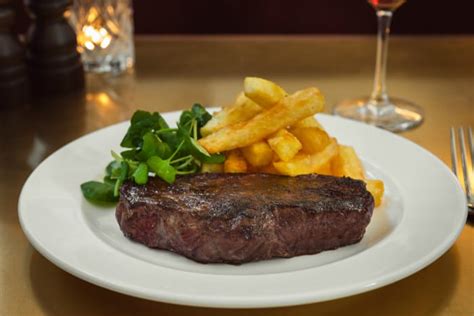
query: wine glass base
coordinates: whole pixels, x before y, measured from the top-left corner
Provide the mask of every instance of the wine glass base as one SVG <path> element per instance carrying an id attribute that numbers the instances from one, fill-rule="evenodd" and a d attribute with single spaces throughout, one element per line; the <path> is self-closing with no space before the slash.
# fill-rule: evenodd
<path id="1" fill-rule="evenodd" d="M 390 98 L 389 102 L 381 106 L 373 103 L 369 97 L 363 97 L 361 98 L 345 100 L 338 103 L 334 106 L 333 113 L 336 115 L 354 120 L 363 122 L 394 132 L 399 132 L 408 130 L 418 126 L 423 122 L 423 110 L 418 106 L 408 101 L 397 98 Z"/>

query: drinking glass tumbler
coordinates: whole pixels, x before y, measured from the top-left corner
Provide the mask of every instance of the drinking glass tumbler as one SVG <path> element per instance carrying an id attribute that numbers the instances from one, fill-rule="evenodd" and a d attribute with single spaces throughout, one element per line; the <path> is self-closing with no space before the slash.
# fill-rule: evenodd
<path id="1" fill-rule="evenodd" d="M 75 30 L 77 35 L 78 49 L 80 51 L 85 70 L 88 71 L 101 73 L 106 72 L 119 73 L 134 66 L 133 22 L 133 17 L 131 4 L 131 0 L 75 0 L 69 14 L 69 20 Z"/>

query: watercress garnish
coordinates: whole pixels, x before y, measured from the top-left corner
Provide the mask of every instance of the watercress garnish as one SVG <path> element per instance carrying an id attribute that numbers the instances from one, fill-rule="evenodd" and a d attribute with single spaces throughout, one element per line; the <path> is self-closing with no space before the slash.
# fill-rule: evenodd
<path id="1" fill-rule="evenodd" d="M 177 175 L 191 174 L 199 171 L 202 163 L 220 164 L 224 162 L 225 156 L 221 154 L 209 154 L 199 143 L 197 139 L 201 138 L 200 130 L 212 117 L 201 104 L 194 104 L 190 110 L 182 111 L 176 128 L 171 128 L 157 111 L 153 113 L 139 110 L 135 112 L 130 121 L 130 125 L 120 144 L 125 150 L 119 154 L 112 151 L 113 160 L 106 167 L 103 182 L 91 181 L 82 184 L 81 189 L 85 198 L 92 202 L 102 203 L 117 202 L 120 188 L 125 181 L 129 180 L 141 185 L 146 184 L 151 176 L 156 176 L 170 184 L 174 182 Z"/>

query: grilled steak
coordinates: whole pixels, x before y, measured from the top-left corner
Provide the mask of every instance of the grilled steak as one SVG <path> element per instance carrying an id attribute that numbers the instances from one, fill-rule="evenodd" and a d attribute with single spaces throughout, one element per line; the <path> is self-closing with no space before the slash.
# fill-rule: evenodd
<path id="1" fill-rule="evenodd" d="M 359 242 L 362 238 L 371 217 L 374 206 L 374 200 L 362 181 L 321 175 L 308 175 L 293 177 L 265 174 L 197 174 L 177 178 L 175 183 L 170 185 L 157 178 L 153 178 L 145 185 L 137 185 L 129 181 L 122 186 L 120 199 L 116 212 L 116 217 L 125 236 L 153 248 L 166 249 L 203 263 L 227 263 L 236 264 L 278 257 L 290 257 L 307 254 L 312 254 Z"/>

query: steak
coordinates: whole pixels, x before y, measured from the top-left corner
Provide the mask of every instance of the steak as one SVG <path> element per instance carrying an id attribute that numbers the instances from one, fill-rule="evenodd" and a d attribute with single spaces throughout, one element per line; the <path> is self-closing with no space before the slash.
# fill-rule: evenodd
<path id="1" fill-rule="evenodd" d="M 116 211 L 116 217 L 124 235 L 149 247 L 168 250 L 202 263 L 226 263 L 237 264 L 279 257 L 289 257 L 316 253 L 356 243 L 361 240 L 370 221 L 374 206 L 374 200 L 362 181 L 352 179 L 312 174 L 293 177 L 267 174 L 239 174 L 207 173 L 177 177 L 176 182 L 170 185 L 158 178 L 151 178 L 146 185 L 138 185 L 132 182 L 126 182 L 121 189 L 119 202 Z"/>

